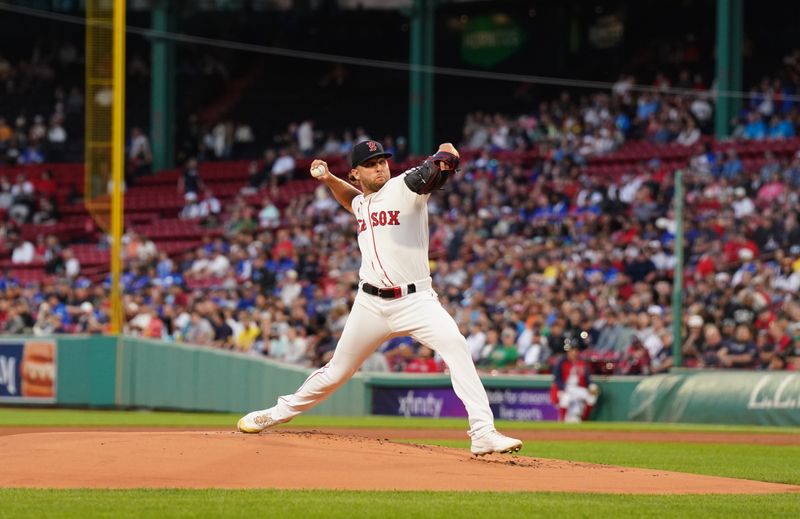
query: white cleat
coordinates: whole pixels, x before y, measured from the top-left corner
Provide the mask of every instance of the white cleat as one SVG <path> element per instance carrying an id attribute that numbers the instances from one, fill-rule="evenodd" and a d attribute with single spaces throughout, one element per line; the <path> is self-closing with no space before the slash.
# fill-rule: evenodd
<path id="1" fill-rule="evenodd" d="M 471 448 L 472 455 L 481 456 L 492 453 L 509 453 L 518 452 L 522 447 L 522 441 L 514 438 L 508 437 L 496 431 L 491 431 L 483 436 L 472 441 Z"/>
<path id="2" fill-rule="evenodd" d="M 265 429 L 283 423 L 290 421 L 288 420 L 278 420 L 273 418 L 272 414 L 273 408 L 260 410 L 249 413 L 240 419 L 237 424 L 237 428 L 240 432 L 247 433 L 260 433 Z"/>

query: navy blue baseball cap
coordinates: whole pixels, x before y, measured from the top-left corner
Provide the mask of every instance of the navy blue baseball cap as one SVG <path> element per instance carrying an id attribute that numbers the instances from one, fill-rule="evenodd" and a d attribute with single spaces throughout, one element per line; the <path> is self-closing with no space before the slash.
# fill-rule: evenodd
<path id="1" fill-rule="evenodd" d="M 376 141 L 371 140 L 367 140 L 353 146 L 351 154 L 351 160 L 352 168 L 354 168 L 370 159 L 378 157 L 388 158 L 392 156 L 392 154 L 384 151 L 382 144 Z"/>

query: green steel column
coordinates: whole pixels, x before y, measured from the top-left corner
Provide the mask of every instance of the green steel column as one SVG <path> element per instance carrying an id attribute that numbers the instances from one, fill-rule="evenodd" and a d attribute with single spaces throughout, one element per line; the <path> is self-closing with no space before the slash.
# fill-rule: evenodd
<path id="1" fill-rule="evenodd" d="M 731 0 L 717 0 L 716 43 L 716 76 L 717 80 L 716 87 L 718 91 L 730 91 L 731 64 L 730 33 L 730 8 Z M 715 110 L 715 134 L 717 138 L 724 138 L 729 134 L 730 106 L 727 97 L 717 96 Z"/>
<path id="2" fill-rule="evenodd" d="M 415 0 L 411 9 L 410 54 L 410 64 L 412 68 L 410 72 L 409 107 L 409 150 L 411 154 L 418 155 L 430 154 L 433 143 L 433 89 L 434 79 L 431 73 L 420 71 L 418 67 L 432 66 L 434 61 L 434 0 Z"/>
<path id="3" fill-rule="evenodd" d="M 175 129 L 176 125 L 175 116 L 175 45 L 174 41 L 153 37 L 151 44 L 151 129 L 150 133 L 153 158 L 153 171 L 174 167 L 175 147 Z M 174 10 L 168 0 L 158 0 L 153 3 L 151 23 L 151 28 L 155 31 L 174 31 L 176 17 Z"/>
<path id="4" fill-rule="evenodd" d="M 743 24 L 743 0 L 717 0 L 716 41 L 716 67 L 717 87 L 718 91 L 742 91 L 742 52 Z M 723 138 L 729 135 L 731 118 L 738 113 L 738 108 L 741 104 L 740 100 L 729 97 L 718 97 L 715 109 L 715 134 L 717 138 Z"/>
<path id="5" fill-rule="evenodd" d="M 731 76 L 730 80 L 731 90 L 739 92 L 743 91 L 743 58 L 742 54 L 743 32 L 743 0 L 731 0 L 731 10 L 730 14 L 731 18 L 730 44 L 731 52 L 730 56 L 731 64 Z M 742 99 L 738 97 L 729 98 L 730 104 L 731 115 L 735 115 L 740 113 L 742 105 Z"/>
<path id="6" fill-rule="evenodd" d="M 423 104 L 422 100 L 423 80 L 422 73 L 415 68 L 423 64 L 423 19 L 422 8 L 424 0 L 414 0 L 411 11 L 410 34 L 410 63 L 411 67 L 409 79 L 410 83 L 409 94 L 409 152 L 414 155 L 423 155 L 422 149 L 423 131 L 422 120 Z"/>
<path id="7" fill-rule="evenodd" d="M 435 78 L 434 74 L 429 72 L 423 75 L 423 120 L 422 124 L 424 129 L 422 145 L 423 149 L 423 154 L 429 154 L 433 153 L 434 145 L 434 90 Z M 425 0 L 424 13 L 424 61 L 426 66 L 433 67 L 435 63 L 434 53 L 435 43 L 435 4 L 436 0 Z"/>
<path id="8" fill-rule="evenodd" d="M 674 245 L 674 252 L 676 261 L 673 278 L 672 309 L 673 327 L 672 331 L 673 335 L 673 367 L 680 367 L 682 363 L 682 322 L 684 245 L 684 196 L 683 171 L 678 170 L 675 174 L 674 203 L 676 231 Z"/>

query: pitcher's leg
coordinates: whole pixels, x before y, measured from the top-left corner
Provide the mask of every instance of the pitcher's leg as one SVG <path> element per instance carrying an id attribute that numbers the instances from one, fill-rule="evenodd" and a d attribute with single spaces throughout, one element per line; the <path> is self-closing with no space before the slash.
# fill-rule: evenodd
<path id="1" fill-rule="evenodd" d="M 421 294 L 414 302 L 416 323 L 409 323 L 409 334 L 415 339 L 437 351 L 448 365 L 454 390 L 465 406 L 468 416 L 470 427 L 469 434 L 471 438 L 476 439 L 494 430 L 494 419 L 489 404 L 488 398 L 470 355 L 466 341 L 459 331 L 456 323 L 435 298 L 426 294 Z M 410 315 L 403 318 L 409 319 Z"/>
<path id="2" fill-rule="evenodd" d="M 361 302 L 358 297 L 354 304 L 332 358 L 330 362 L 310 375 L 294 394 L 279 397 L 278 402 L 272 413 L 273 418 L 280 421 L 286 421 L 318 404 L 329 396 L 339 387 L 349 380 L 367 358 L 383 342 L 390 332 L 385 319 L 379 314 L 377 306 L 370 305 L 369 301 Z"/>

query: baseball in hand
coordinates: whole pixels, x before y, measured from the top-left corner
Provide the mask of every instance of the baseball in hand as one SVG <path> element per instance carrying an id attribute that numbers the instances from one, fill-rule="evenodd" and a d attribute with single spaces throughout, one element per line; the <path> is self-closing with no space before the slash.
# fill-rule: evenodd
<path id="1" fill-rule="evenodd" d="M 325 167 L 322 165 L 318 165 L 313 168 L 312 168 L 310 172 L 313 177 L 318 178 L 324 175 L 325 173 Z"/>

